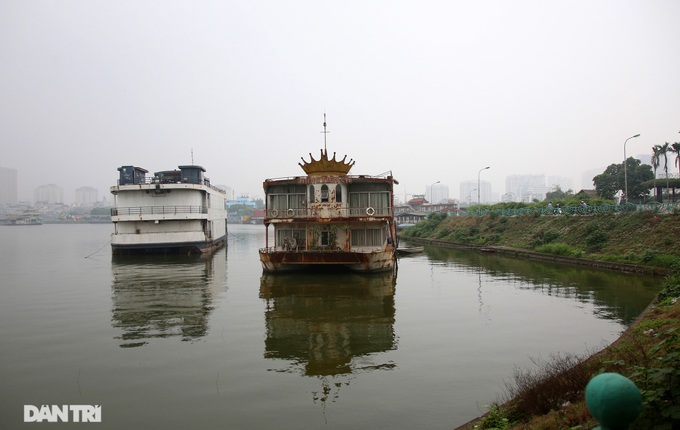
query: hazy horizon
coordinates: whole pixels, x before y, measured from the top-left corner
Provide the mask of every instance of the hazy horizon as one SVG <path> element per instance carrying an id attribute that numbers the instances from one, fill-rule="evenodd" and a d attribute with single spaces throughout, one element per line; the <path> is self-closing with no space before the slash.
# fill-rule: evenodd
<path id="1" fill-rule="evenodd" d="M 537 175 L 573 177 L 574 188 L 580 189 L 582 172 L 622 162 L 624 140 L 638 133 L 642 136 L 627 141 L 628 156 L 651 153 L 651 146 L 680 140 L 680 81 L 677 77 L 680 3 L 672 0 L 646 1 L 620 0 L 553 2 L 538 1 L 346 1 L 341 2 L 292 1 L 85 1 L 0 0 L 0 116 L 1 166 L 18 170 L 19 198 L 32 200 L 34 188 L 54 182 L 64 190 L 65 201 L 73 201 L 75 189 L 89 185 L 108 198 L 121 165 L 137 165 L 153 172 L 192 163 L 204 166 L 213 184 L 229 186 L 238 194 L 262 197 L 263 179 L 304 174 L 296 163 L 323 148 L 323 113 L 327 113 L 329 154 L 355 159 L 354 174 L 378 174 L 390 170 L 400 182 L 396 194 L 424 194 L 427 186 L 438 181 L 449 186 L 451 198 L 457 197 L 460 182 L 476 180 L 481 167 L 492 166 L 480 176 L 502 195 L 507 175 Z"/>

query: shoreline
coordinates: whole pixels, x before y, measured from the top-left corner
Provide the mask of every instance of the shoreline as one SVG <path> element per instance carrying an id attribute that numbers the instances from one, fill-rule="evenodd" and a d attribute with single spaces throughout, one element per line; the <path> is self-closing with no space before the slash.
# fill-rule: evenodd
<path id="1" fill-rule="evenodd" d="M 599 261 L 542 253 L 524 249 L 499 246 L 485 246 L 455 243 L 441 240 L 415 237 L 402 240 L 408 243 L 438 247 L 458 249 L 475 250 L 479 252 L 486 252 L 520 258 L 574 265 L 617 271 L 627 273 L 644 274 L 662 277 L 671 272 L 669 269 L 647 266 Z M 627 328 L 612 343 L 584 358 L 583 363 L 589 362 L 612 350 L 632 335 L 641 322 L 653 317 L 657 299 L 655 298 Z M 452 430 L 474 430 L 487 414 L 483 414 L 461 425 L 454 426 Z M 507 399 L 502 406 L 511 403 L 515 399 Z"/>
<path id="2" fill-rule="evenodd" d="M 667 268 L 629 264 L 611 262 L 570 257 L 553 254 L 547 254 L 525 249 L 500 246 L 478 245 L 463 244 L 441 240 L 413 237 L 414 238 L 402 239 L 404 242 L 422 245 L 429 245 L 437 247 L 472 250 L 483 252 L 495 253 L 520 258 L 532 259 L 541 261 L 556 262 L 567 264 L 619 271 L 627 273 L 634 273 L 658 276 L 664 276 L 671 271 Z"/>

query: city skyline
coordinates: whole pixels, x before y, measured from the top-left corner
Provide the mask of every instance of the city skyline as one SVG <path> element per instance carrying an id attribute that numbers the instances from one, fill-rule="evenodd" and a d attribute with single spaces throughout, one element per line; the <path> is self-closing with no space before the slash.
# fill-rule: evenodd
<path id="1" fill-rule="evenodd" d="M 397 193 L 421 193 L 436 180 L 449 185 L 454 195 L 460 182 L 477 179 L 479 168 L 492 167 L 480 175 L 502 193 L 507 175 L 538 174 L 573 177 L 576 189 L 582 172 L 622 162 L 626 140 L 628 155 L 649 152 L 654 145 L 677 141 L 680 117 L 677 42 L 680 38 L 680 2 L 623 0 L 544 2 L 534 0 L 465 2 L 460 0 L 315 2 L 235 1 L 94 2 L 82 0 L 47 2 L 7 0 L 0 2 L 0 140 L 1 165 L 20 170 L 20 198 L 30 198 L 33 188 L 53 182 L 64 188 L 68 201 L 79 186 L 93 186 L 104 197 L 117 178 L 117 167 L 132 164 L 155 172 L 193 163 L 204 167 L 213 184 L 227 184 L 237 193 L 261 198 L 264 179 L 301 175 L 298 162 L 326 147 L 329 153 L 355 160 L 354 174 L 378 175 L 391 170 L 400 184 Z"/>
<path id="2" fill-rule="evenodd" d="M 479 182 L 491 188 L 487 191 L 482 190 L 481 203 L 492 203 L 501 201 L 501 197 L 509 191 L 506 183 L 508 178 L 512 176 L 545 176 L 545 185 L 550 191 L 556 184 L 551 184 L 549 179 L 561 178 L 570 180 L 575 184 L 584 182 L 586 177 L 590 177 L 591 187 L 575 186 L 568 188 L 560 187 L 564 191 L 571 189 L 575 194 L 582 189 L 593 189 L 591 174 L 597 175 L 603 172 L 608 166 L 604 166 L 600 169 L 591 169 L 587 171 L 581 172 L 581 178 L 548 175 L 544 173 L 528 174 L 512 174 L 502 179 L 502 192 L 494 186 L 494 182 L 484 178 Z M 466 183 L 475 183 L 470 187 L 475 189 L 475 194 L 472 199 L 472 203 L 476 203 L 477 199 L 476 188 L 476 180 L 471 179 L 452 185 L 443 181 L 436 181 L 429 185 L 422 186 L 420 190 L 407 184 L 395 185 L 395 197 L 401 201 L 409 201 L 403 196 L 423 195 L 429 197 L 429 187 L 446 187 L 449 200 L 456 200 L 467 203 L 469 191 L 461 194 L 462 185 Z M 111 204 L 112 200 L 109 191 L 109 187 L 115 184 L 116 180 L 103 191 L 93 186 L 84 184 L 70 190 L 54 182 L 42 184 L 30 190 L 24 190 L 24 194 L 17 192 L 17 202 L 36 203 L 34 195 L 36 190 L 40 187 L 55 185 L 62 188 L 64 194 L 63 203 L 67 205 L 78 203 L 76 195 L 79 188 L 91 188 L 97 191 L 97 201 Z M 247 192 L 240 192 L 229 185 L 215 184 L 227 191 L 229 199 L 235 199 L 245 194 L 252 199 L 262 198 L 261 196 L 253 195 Z M 17 183 L 21 184 L 21 171 L 5 166 L 0 166 L 0 168 L 7 170 L 17 170 Z M 651 156 L 646 154 L 629 156 L 648 162 Z M 406 189 L 415 189 L 415 192 L 403 191 Z M 451 189 L 459 191 L 451 193 Z M 491 172 L 491 168 L 484 171 Z"/>

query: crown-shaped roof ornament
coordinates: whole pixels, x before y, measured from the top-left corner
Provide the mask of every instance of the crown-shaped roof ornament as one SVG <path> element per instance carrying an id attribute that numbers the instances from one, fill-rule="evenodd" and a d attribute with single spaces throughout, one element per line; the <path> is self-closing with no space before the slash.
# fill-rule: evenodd
<path id="1" fill-rule="evenodd" d="M 346 154 L 343 159 L 339 161 L 335 159 L 335 151 L 333 154 L 333 158 L 329 159 L 325 150 L 321 150 L 321 155 L 319 160 L 314 159 L 311 153 L 309 154 L 311 161 L 307 162 L 301 157 L 304 164 L 298 163 L 309 176 L 339 176 L 346 175 L 355 163 L 351 158 L 348 162 L 345 161 L 347 157 Z"/>

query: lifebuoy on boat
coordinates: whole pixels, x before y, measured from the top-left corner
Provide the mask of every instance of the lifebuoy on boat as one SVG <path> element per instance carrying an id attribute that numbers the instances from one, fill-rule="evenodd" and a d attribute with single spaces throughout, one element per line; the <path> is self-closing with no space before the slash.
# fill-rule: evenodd
<path id="1" fill-rule="evenodd" d="M 270 215 L 273 217 L 277 217 L 278 215 L 278 210 L 276 209 L 274 209 L 270 211 Z"/>
<path id="2" fill-rule="evenodd" d="M 376 213 L 375 212 L 374 208 L 370 207 L 369 206 L 366 210 L 366 214 L 370 216 L 372 216 Z"/>
<path id="3" fill-rule="evenodd" d="M 289 217 L 293 217 L 295 214 L 295 210 L 293 208 L 289 208 L 287 212 Z"/>

